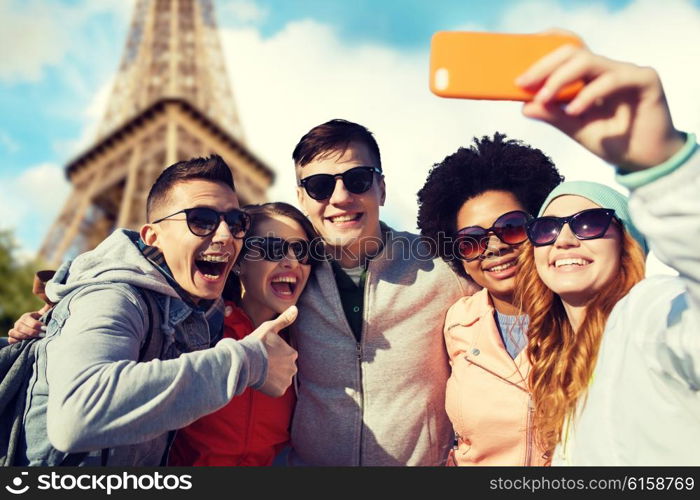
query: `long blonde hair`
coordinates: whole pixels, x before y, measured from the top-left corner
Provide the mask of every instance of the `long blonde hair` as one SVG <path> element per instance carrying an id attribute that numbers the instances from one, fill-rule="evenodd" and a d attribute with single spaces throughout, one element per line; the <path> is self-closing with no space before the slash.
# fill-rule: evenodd
<path id="1" fill-rule="evenodd" d="M 563 423 L 574 413 L 577 401 L 586 391 L 595 366 L 602 336 L 608 317 L 614 307 L 644 275 L 645 255 L 637 241 L 620 226 L 623 236 L 621 248 L 621 267 L 619 277 L 587 303 L 585 317 L 578 331 L 574 332 L 560 298 L 546 286 L 539 276 L 535 265 L 533 247 L 529 242 L 525 242 L 520 258 L 521 267 L 517 276 L 515 302 L 530 317 L 527 352 L 531 367 L 529 378 L 529 388 L 535 404 L 535 415 L 534 424 L 538 443 L 550 456 L 557 443 L 561 440 Z"/>

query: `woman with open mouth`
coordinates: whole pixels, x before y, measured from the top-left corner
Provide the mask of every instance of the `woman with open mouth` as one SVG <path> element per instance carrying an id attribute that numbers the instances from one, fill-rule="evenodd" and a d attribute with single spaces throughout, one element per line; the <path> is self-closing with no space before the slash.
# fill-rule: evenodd
<path id="1" fill-rule="evenodd" d="M 262 323 L 273 318 L 296 303 L 306 284 L 315 262 L 321 255 L 314 245 L 318 241 L 312 226 L 299 210 L 285 203 L 268 203 L 243 207 L 251 217 L 251 227 L 245 238 L 243 248 L 224 291 L 225 309 L 224 336 L 239 340 L 249 334 Z M 250 388 L 216 412 L 202 418 L 176 433 L 167 464 L 177 466 L 269 466 L 289 440 L 289 427 L 295 400 L 292 386 L 281 398 L 272 398 Z"/>
<path id="2" fill-rule="evenodd" d="M 458 274 L 468 277 L 482 287 L 481 291 L 457 301 L 447 312 L 444 329 L 444 336 L 452 370 L 446 389 L 446 409 L 456 433 L 456 444 L 448 460 L 448 465 L 544 465 L 547 461 L 543 451 L 535 446 L 531 423 L 532 407 L 527 381 L 529 365 L 525 350 L 528 320 L 514 304 L 515 279 L 520 269 L 518 261 L 522 243 L 526 241 L 526 223 L 539 209 L 546 196 L 562 179 L 552 162 L 540 151 L 498 133 L 492 138 L 486 137 L 476 140 L 470 148 L 462 148 L 433 167 L 425 184 L 419 192 L 419 209 L 418 224 L 424 237 L 435 243 L 437 253 L 450 264 Z"/>

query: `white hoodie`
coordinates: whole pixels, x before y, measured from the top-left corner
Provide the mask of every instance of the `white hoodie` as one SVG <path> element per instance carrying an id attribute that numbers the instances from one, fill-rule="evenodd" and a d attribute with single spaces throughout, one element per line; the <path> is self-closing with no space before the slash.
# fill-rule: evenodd
<path id="1" fill-rule="evenodd" d="M 553 465 L 700 465 L 700 307 L 700 149 L 696 145 L 694 154 L 681 166 L 667 175 L 633 191 L 629 204 L 634 223 L 647 238 L 654 253 L 665 263 L 678 271 L 679 276 L 651 277 L 640 282 L 613 309 L 606 326 L 594 375 L 588 392 L 579 403 L 576 416 L 555 452 Z"/>

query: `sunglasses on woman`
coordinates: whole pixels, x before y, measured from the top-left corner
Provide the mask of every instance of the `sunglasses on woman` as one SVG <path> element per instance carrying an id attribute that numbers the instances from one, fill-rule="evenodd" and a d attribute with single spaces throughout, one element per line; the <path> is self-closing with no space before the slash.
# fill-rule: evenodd
<path id="1" fill-rule="evenodd" d="M 316 174 L 299 180 L 299 186 L 303 187 L 311 198 L 319 201 L 330 198 L 334 191 L 337 177 L 342 178 L 343 183 L 348 191 L 354 194 L 361 194 L 369 190 L 372 185 L 375 173 L 381 174 L 383 172 L 379 168 L 370 166 L 360 166 L 349 169 L 341 174 L 332 175 L 330 174 Z"/>
<path id="2" fill-rule="evenodd" d="M 310 246 L 308 241 L 304 240 L 287 240 L 277 237 L 251 237 L 245 240 L 245 248 L 247 251 L 254 250 L 258 252 L 263 259 L 272 262 L 278 262 L 289 255 L 290 249 L 294 259 L 303 265 L 311 264 Z"/>
<path id="3" fill-rule="evenodd" d="M 564 225 L 568 224 L 575 237 L 580 240 L 588 240 L 602 237 L 607 232 L 615 213 L 614 209 L 594 208 L 581 211 L 568 217 L 543 216 L 533 219 L 528 225 L 527 229 L 528 237 L 534 246 L 546 246 L 554 243 L 558 237 Z"/>
<path id="4" fill-rule="evenodd" d="M 243 239 L 250 226 L 250 216 L 246 213 L 238 209 L 234 209 L 224 212 L 220 212 L 208 207 L 195 207 L 181 210 L 152 222 L 153 224 L 159 223 L 176 215 L 181 213 L 185 213 L 187 225 L 192 234 L 201 237 L 206 237 L 214 233 L 217 229 L 220 223 L 221 218 L 223 218 L 229 229 L 232 235 L 235 239 Z"/>
<path id="5" fill-rule="evenodd" d="M 531 217 L 525 211 L 512 211 L 499 216 L 490 228 L 484 228 L 480 226 L 471 226 L 461 229 L 456 233 L 455 242 L 457 252 L 456 256 L 462 260 L 467 261 L 472 261 L 482 256 L 488 247 L 489 235 L 493 234 L 503 242 L 510 245 L 516 245 L 524 242 L 527 238 L 526 226 Z"/>

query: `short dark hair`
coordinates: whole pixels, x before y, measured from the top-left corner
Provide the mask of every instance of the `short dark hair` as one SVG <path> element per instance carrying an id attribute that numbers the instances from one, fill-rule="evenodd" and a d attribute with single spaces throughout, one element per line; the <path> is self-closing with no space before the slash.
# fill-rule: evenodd
<path id="1" fill-rule="evenodd" d="M 377 164 L 373 165 L 381 169 L 381 160 L 379 148 L 373 134 L 364 126 L 342 119 L 334 119 L 313 128 L 302 137 L 294 149 L 292 157 L 296 166 L 302 167 L 319 157 L 338 151 L 344 153 L 351 142 L 358 142 L 364 144 L 372 155 L 376 158 Z"/>
<path id="2" fill-rule="evenodd" d="M 200 157 L 178 162 L 165 169 L 156 180 L 151 188 L 147 198 L 146 218 L 149 222 L 156 207 L 166 201 L 173 186 L 179 182 L 196 179 L 206 180 L 223 184 L 235 191 L 233 176 L 229 167 L 220 156 L 213 154 L 208 157 Z"/>
<path id="3" fill-rule="evenodd" d="M 451 252 L 452 246 L 440 243 L 444 237 L 453 237 L 456 231 L 456 216 L 464 202 L 487 191 L 494 190 L 511 192 L 530 215 L 536 216 L 542 204 L 551 190 L 564 180 L 551 160 L 542 151 L 517 140 L 507 139 L 505 135 L 497 132 L 493 137 L 474 138 L 472 147 L 462 147 L 439 163 L 433 166 L 424 185 L 418 193 L 418 227 L 437 254 L 450 264 L 459 275 L 467 276 L 461 263 Z"/>

